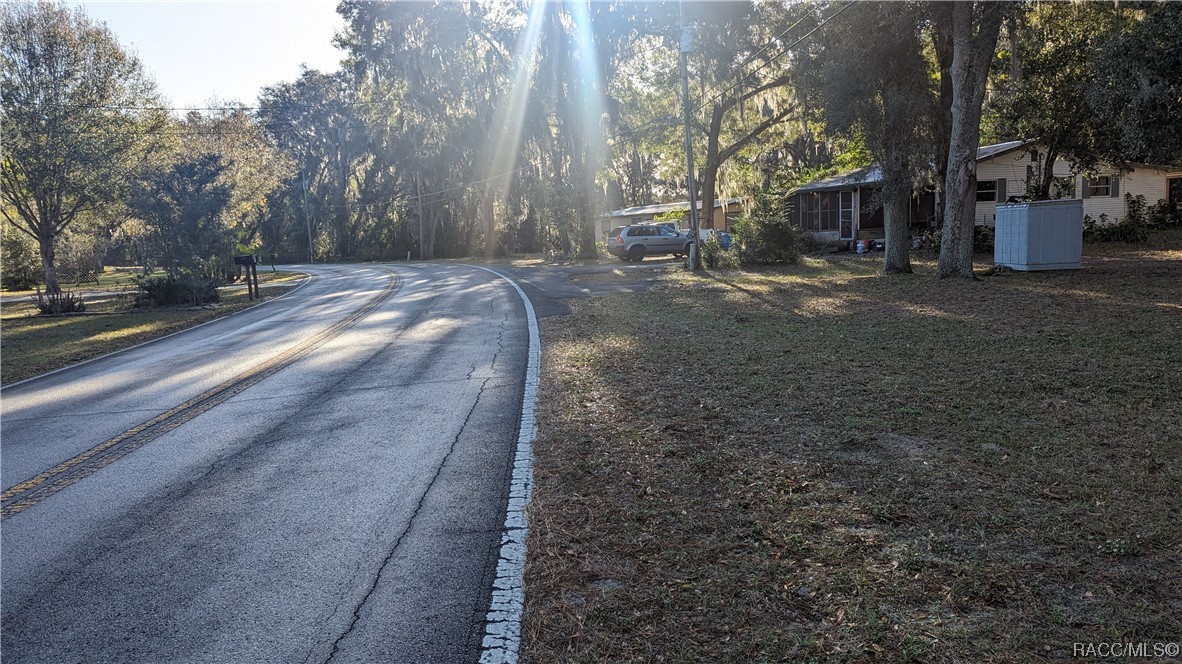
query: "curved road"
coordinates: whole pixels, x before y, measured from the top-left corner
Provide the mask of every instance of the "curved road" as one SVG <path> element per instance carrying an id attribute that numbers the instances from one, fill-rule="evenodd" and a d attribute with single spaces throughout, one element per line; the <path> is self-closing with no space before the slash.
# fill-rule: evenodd
<path id="1" fill-rule="evenodd" d="M 303 266 L 315 278 L 287 297 L 172 337 L 0 391 L 0 477 L 4 495 L 2 582 L 3 651 L 6 662 L 461 662 L 478 660 L 506 506 L 521 404 L 528 339 L 522 303 L 510 285 L 485 271 L 461 266 Z"/>

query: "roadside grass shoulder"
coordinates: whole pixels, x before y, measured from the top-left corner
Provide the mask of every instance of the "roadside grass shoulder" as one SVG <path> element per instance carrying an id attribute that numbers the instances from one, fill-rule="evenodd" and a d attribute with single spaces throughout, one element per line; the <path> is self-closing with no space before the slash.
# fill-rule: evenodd
<path id="1" fill-rule="evenodd" d="M 141 268 L 133 267 L 108 267 L 93 281 L 64 281 L 60 283 L 62 290 L 77 292 L 98 291 L 117 291 L 136 287 L 137 279 L 144 276 Z M 301 279 L 305 275 L 287 271 L 274 271 L 264 267 L 258 274 L 260 283 L 276 283 Z M 5 290 L 0 291 L 6 299 L 35 295 L 36 290 Z M 163 276 L 166 272 L 161 269 L 155 269 L 146 276 Z"/>
<path id="2" fill-rule="evenodd" d="M 699 276 L 677 271 L 653 272 L 653 290 L 572 302 L 572 314 L 543 324 L 544 357 L 526 586 L 525 661 L 711 661 L 1057 661 L 1070 659 L 1074 642 L 1176 642 L 1182 629 L 1182 371 L 1182 254 L 1176 246 L 1134 252 L 1091 250 L 1086 270 L 1048 273 L 999 273 L 977 282 L 931 280 L 932 263 L 918 261 L 916 276 L 881 277 L 875 261 L 810 259 L 797 267 Z"/>
<path id="3" fill-rule="evenodd" d="M 28 302 L 6 302 L 0 305 L 0 383 L 9 384 L 170 334 L 258 304 L 261 300 L 248 300 L 245 288 L 222 290 L 220 305 L 215 308 L 168 307 L 133 309 L 134 296 L 130 291 L 114 295 L 87 299 L 87 315 L 38 316 L 35 306 Z M 259 275 L 261 282 L 285 283 L 262 290 L 263 298 L 273 299 L 295 288 L 303 274 L 278 272 Z"/>

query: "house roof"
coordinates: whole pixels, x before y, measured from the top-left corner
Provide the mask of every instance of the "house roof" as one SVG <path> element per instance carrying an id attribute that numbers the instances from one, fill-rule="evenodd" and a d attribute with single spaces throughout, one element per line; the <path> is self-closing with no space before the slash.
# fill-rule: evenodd
<path id="1" fill-rule="evenodd" d="M 977 161 L 989 159 L 1011 151 L 1019 149 L 1034 143 L 1034 141 L 1028 141 L 1016 140 L 992 145 L 979 147 L 977 153 Z"/>
<path id="2" fill-rule="evenodd" d="M 614 218 L 661 214 L 676 210 L 689 208 L 688 201 L 631 207 L 613 211 L 604 216 Z M 726 206 L 737 205 L 743 199 L 737 198 L 732 198 L 725 201 Z M 725 203 L 721 200 L 715 200 L 714 207 L 722 207 Z M 702 210 L 702 201 L 697 201 L 697 209 Z"/>
<path id="3" fill-rule="evenodd" d="M 876 184 L 882 181 L 883 176 L 881 167 L 876 164 L 857 169 L 815 181 L 794 189 L 790 193 L 798 193 L 841 190 L 869 184 Z"/>
<path id="4" fill-rule="evenodd" d="M 881 167 L 877 164 L 853 170 L 811 182 L 791 190 L 788 194 L 842 190 L 859 186 L 874 185 L 882 182 L 883 176 Z M 977 161 L 993 158 L 1005 153 L 1016 150 L 1035 142 L 1019 140 L 979 147 L 977 151 Z"/>

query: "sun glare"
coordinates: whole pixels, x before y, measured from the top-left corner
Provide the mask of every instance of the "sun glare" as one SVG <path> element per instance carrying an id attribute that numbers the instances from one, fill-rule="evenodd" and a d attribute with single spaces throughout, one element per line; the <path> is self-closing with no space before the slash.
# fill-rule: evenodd
<path id="1" fill-rule="evenodd" d="M 515 172 L 538 59 L 546 12 L 556 10 L 548 2 L 539 1 L 531 4 L 525 30 L 521 33 L 514 50 L 514 66 L 512 90 L 499 107 L 494 125 L 499 130 L 487 140 L 484 177 L 490 180 L 499 200 L 506 197 Z M 587 149 L 586 162 L 582 171 L 585 182 L 579 183 L 586 189 L 594 188 L 594 177 L 605 160 L 606 148 L 602 130 L 604 107 L 597 55 L 590 14 L 585 3 L 571 4 L 571 18 L 576 34 L 575 52 L 568 59 L 567 79 L 575 82 L 573 104 L 577 110 L 575 118 L 582 140 Z"/>

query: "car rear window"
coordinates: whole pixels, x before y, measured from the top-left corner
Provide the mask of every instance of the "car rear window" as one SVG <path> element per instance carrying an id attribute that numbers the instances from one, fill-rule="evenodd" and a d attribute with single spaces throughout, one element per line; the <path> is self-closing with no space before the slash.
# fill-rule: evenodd
<path id="1" fill-rule="evenodd" d="M 616 227 L 611 230 L 609 235 L 611 238 L 615 238 L 619 236 L 625 227 Z"/>

